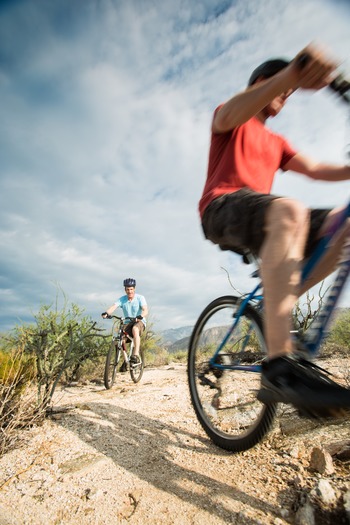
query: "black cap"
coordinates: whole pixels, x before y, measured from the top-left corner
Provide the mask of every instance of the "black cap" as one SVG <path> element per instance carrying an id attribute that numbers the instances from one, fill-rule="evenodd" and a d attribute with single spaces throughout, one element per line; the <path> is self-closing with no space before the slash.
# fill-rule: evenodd
<path id="1" fill-rule="evenodd" d="M 290 61 L 283 59 L 273 59 L 264 62 L 255 69 L 252 73 L 250 77 L 248 83 L 248 87 L 255 83 L 258 78 L 261 77 L 266 78 L 270 78 L 289 65 Z"/>

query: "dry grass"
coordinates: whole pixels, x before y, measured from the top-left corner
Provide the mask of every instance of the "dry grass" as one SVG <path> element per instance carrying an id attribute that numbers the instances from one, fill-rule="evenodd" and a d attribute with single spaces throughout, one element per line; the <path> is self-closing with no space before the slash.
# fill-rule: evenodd
<path id="1" fill-rule="evenodd" d="M 32 385 L 32 377 L 34 373 L 33 367 L 33 363 L 26 359 L 23 350 L 17 350 L 13 352 L 0 352 L 0 359 L 0 456 L 16 446 L 21 440 L 22 430 L 43 421 L 45 414 L 44 408 L 38 405 L 36 389 Z"/>

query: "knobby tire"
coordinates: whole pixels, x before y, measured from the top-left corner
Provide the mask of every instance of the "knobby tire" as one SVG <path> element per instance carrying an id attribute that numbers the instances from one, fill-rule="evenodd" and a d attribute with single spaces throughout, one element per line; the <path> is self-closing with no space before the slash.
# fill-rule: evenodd
<path id="1" fill-rule="evenodd" d="M 238 307 L 242 299 L 234 296 L 224 296 L 213 301 L 202 312 L 194 328 L 190 339 L 187 369 L 191 400 L 197 417 L 204 430 L 212 441 L 221 448 L 233 452 L 240 452 L 250 449 L 262 440 L 272 426 L 278 404 L 264 405 L 255 398 L 260 386 L 260 372 L 221 369 L 208 363 L 228 331 L 228 327 L 233 325 Z M 218 355 L 217 363 L 225 365 L 259 365 L 266 354 L 266 346 L 263 333 L 262 315 L 254 305 L 247 304 L 237 325 Z"/>
<path id="2" fill-rule="evenodd" d="M 139 354 L 140 359 L 140 363 L 136 365 L 132 365 L 130 362 L 130 371 L 131 379 L 132 379 L 134 383 L 138 383 L 141 379 L 143 374 L 144 368 L 144 353 L 142 349 L 140 349 L 140 356 Z"/>
<path id="3" fill-rule="evenodd" d="M 120 360 L 121 354 L 121 350 L 118 346 L 115 341 L 112 341 L 106 359 L 104 375 L 104 384 L 106 389 L 110 389 L 114 384 L 118 366 Z"/>

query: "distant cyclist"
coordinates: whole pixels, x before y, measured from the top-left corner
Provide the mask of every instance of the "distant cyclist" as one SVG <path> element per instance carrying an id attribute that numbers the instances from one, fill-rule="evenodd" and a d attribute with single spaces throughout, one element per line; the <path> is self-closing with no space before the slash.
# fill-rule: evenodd
<path id="1" fill-rule="evenodd" d="M 296 200 L 269 194 L 277 170 L 298 172 L 312 179 L 327 181 L 350 181 L 350 166 L 316 162 L 295 150 L 285 139 L 267 128 L 266 121 L 280 113 L 289 97 L 298 89 L 318 90 L 330 84 L 338 66 L 317 47 L 309 45 L 292 60 L 276 59 L 266 61 L 253 71 L 248 83 L 248 87 L 217 108 L 213 117 L 207 178 L 199 207 L 205 237 L 220 246 L 242 254 L 247 249 L 260 257 L 262 281 L 264 288 L 264 328 L 268 349 L 268 359 L 263 365 L 261 389 L 257 398 L 266 403 L 276 402 L 291 403 L 297 406 L 313 406 L 324 403 L 328 406 L 350 406 L 350 390 L 341 388 L 308 362 L 295 356 L 291 332 L 292 308 L 304 290 L 300 288 L 301 261 L 311 253 L 317 241 L 337 218 L 341 210 L 309 210 Z M 313 285 L 327 276 L 333 269 L 349 231 L 348 225 L 331 247 L 329 260 L 322 260 L 306 286 Z"/>
<path id="2" fill-rule="evenodd" d="M 100 315 L 104 318 L 106 318 L 110 315 L 119 307 L 122 309 L 124 317 L 129 317 L 135 319 L 135 320 L 129 322 L 125 328 L 125 332 L 133 338 L 134 345 L 133 354 L 130 359 L 131 363 L 135 363 L 139 362 L 140 346 L 140 338 L 146 326 L 146 317 L 148 314 L 148 309 L 145 297 L 143 295 L 135 294 L 136 280 L 132 278 L 126 278 L 123 282 L 126 294 L 122 296 L 104 312 Z"/>

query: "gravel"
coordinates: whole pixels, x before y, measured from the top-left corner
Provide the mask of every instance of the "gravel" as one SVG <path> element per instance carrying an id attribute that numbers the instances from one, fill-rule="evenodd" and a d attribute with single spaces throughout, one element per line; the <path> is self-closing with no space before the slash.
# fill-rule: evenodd
<path id="1" fill-rule="evenodd" d="M 349 441 L 348 424 L 344 421 L 322 424 L 300 419 L 290 408 L 281 411 L 273 429 L 263 443 L 248 451 L 238 454 L 231 454 L 214 446 L 199 426 L 190 404 L 185 365 L 175 364 L 157 369 L 146 368 L 141 383 L 134 385 L 128 374 L 119 374 L 116 385 L 108 391 L 100 384 L 92 383 L 59 389 L 54 398 L 54 414 L 40 426 L 25 432 L 25 445 L 0 457 L 0 525 L 49 525 L 53 524 L 106 525 L 132 524 L 193 525 L 249 524 L 278 525 L 297 523 L 298 516 L 316 516 L 316 523 L 342 523 L 344 512 L 340 505 L 349 490 L 348 460 L 339 461 L 333 452 Z M 325 448 L 333 446 L 332 468 L 322 473 L 311 468 L 310 459 L 315 446 Z M 316 488 L 322 486 L 319 479 L 326 479 L 333 501 L 321 501 Z"/>

